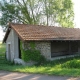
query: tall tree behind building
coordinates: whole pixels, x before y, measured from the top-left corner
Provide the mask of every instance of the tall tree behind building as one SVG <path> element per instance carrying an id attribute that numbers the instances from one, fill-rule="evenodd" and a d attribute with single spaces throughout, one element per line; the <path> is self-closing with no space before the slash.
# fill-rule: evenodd
<path id="1" fill-rule="evenodd" d="M 42 24 L 47 25 L 51 25 L 56 26 L 54 25 L 58 24 L 58 26 L 67 27 L 72 27 L 74 26 L 73 22 L 74 16 L 73 8 L 73 4 L 71 0 L 4 0 L 0 2 L 0 11 L 2 14 L 0 18 L 0 25 L 3 26 L 7 27 L 6 23 L 7 24 L 9 22 L 21 23 L 30 24 L 36 24 L 40 25 L 38 24 L 44 25 Z"/>

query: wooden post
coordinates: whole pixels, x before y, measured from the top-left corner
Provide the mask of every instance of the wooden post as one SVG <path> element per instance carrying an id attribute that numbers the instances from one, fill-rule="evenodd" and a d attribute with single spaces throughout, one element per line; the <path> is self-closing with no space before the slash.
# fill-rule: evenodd
<path id="1" fill-rule="evenodd" d="M 71 44 L 69 40 L 69 54 L 71 54 Z"/>

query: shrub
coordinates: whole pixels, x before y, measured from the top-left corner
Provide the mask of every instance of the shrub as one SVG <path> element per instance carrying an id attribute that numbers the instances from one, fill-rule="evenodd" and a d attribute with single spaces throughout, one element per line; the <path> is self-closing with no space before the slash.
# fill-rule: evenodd
<path id="1" fill-rule="evenodd" d="M 80 68 L 80 60 L 78 59 L 75 59 L 68 61 L 60 66 L 63 68 Z"/>
<path id="2" fill-rule="evenodd" d="M 34 61 L 38 63 L 39 64 L 40 64 L 46 61 L 45 57 L 42 55 L 41 55 L 40 51 L 35 49 L 35 43 L 34 42 L 30 42 L 30 46 L 31 48 L 27 50 L 24 50 L 22 47 L 22 42 L 20 42 L 21 54 L 21 58 L 25 61 L 27 61 L 25 62 L 32 60 L 30 61 Z"/>
<path id="3" fill-rule="evenodd" d="M 40 51 L 36 50 L 25 50 L 27 51 L 22 50 L 22 59 L 25 61 L 30 61 L 31 60 L 36 62 L 41 63 L 45 61 L 45 57 L 42 55 L 41 55 Z"/>

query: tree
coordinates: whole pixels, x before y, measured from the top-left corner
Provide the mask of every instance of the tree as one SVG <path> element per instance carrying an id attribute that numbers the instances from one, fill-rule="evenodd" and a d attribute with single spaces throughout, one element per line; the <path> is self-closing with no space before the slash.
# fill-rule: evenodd
<path id="1" fill-rule="evenodd" d="M 74 18 L 73 5 L 71 1 L 72 0 L 42 0 L 43 3 L 44 1 L 44 8 L 45 6 L 44 11 L 44 15 L 46 15 L 47 19 L 47 24 L 48 26 L 51 20 L 52 25 L 55 25 L 57 23 L 60 25 L 58 26 L 67 27 L 73 27 L 74 26 L 73 23 Z M 50 25 L 51 25 L 51 24 L 50 23 Z"/>
<path id="2" fill-rule="evenodd" d="M 74 15 L 73 10 L 73 5 L 71 0 L 12 0 L 8 1 L 10 0 L 6 1 L 8 0 L 4 0 L 0 2 L 0 12 L 2 12 L 2 16 L 0 18 L 0 23 L 2 26 L 7 24 L 9 22 L 21 23 L 32 24 L 39 24 L 50 25 L 54 25 L 54 27 L 57 23 L 59 26 L 66 27 L 73 27 L 73 19 Z"/>

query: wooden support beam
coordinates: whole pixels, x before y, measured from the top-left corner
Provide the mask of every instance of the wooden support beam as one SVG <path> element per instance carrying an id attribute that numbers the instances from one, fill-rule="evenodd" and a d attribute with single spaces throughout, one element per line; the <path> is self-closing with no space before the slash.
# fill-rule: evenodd
<path id="1" fill-rule="evenodd" d="M 69 41 L 69 55 L 71 52 L 71 43 Z"/>

